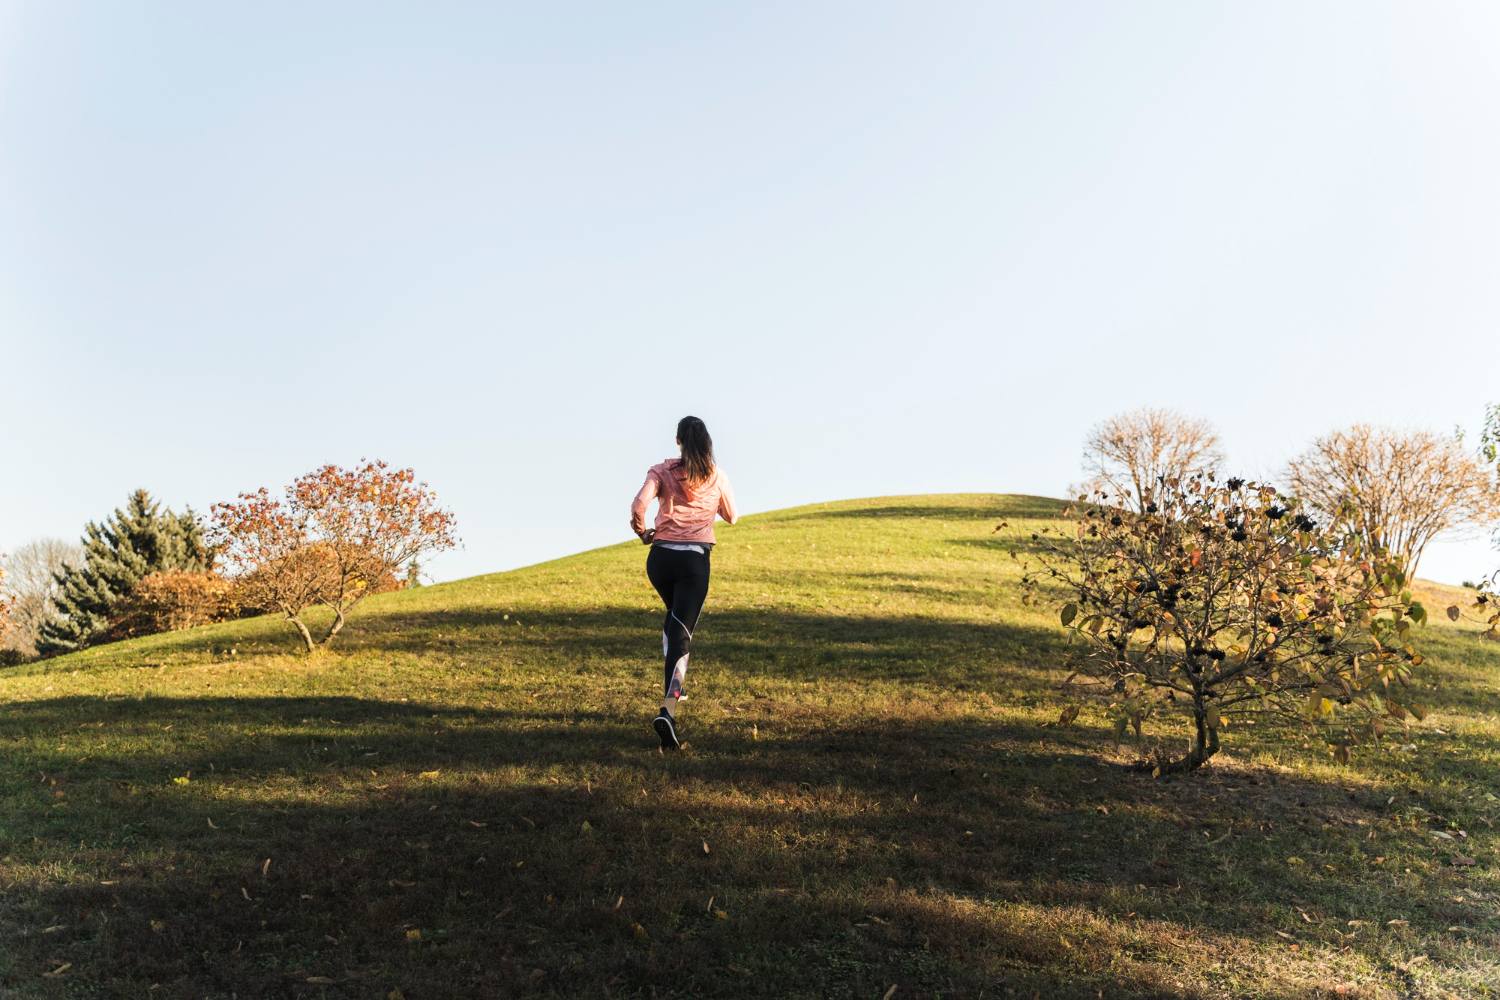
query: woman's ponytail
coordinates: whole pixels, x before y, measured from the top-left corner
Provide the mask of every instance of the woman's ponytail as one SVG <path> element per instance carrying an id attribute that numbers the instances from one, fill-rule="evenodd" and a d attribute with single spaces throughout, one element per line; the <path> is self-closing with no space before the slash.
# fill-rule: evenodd
<path id="1" fill-rule="evenodd" d="M 714 471 L 713 443 L 705 424 L 699 417 L 687 416 L 680 420 L 677 429 L 677 437 L 681 444 L 684 476 L 690 485 L 698 485 L 708 480 Z"/>

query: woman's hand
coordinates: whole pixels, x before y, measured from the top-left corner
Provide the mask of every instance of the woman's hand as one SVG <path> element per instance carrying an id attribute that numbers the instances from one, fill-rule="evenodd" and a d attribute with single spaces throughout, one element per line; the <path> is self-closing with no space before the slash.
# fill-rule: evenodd
<path id="1" fill-rule="evenodd" d="M 656 532 L 654 528 L 640 532 L 639 537 L 643 544 L 649 545 L 653 540 Z"/>

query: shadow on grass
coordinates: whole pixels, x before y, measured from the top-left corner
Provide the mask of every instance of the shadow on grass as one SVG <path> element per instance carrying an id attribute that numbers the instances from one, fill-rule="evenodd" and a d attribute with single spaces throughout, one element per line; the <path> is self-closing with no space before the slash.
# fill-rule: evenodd
<path id="1" fill-rule="evenodd" d="M 1232 764 L 1180 783 L 1155 782 L 1105 762 L 1098 734 L 963 719 L 785 719 L 759 712 L 690 728 L 687 753 L 659 755 L 639 719 L 539 708 L 531 711 L 439 708 L 358 698 L 64 699 L 0 708 L 7 810 L 0 846 L 14 875 L 0 899 L 0 984 L 32 996 L 123 995 L 161 984 L 154 997 L 287 996 L 621 995 L 694 996 L 788 996 L 880 996 L 894 983 L 907 995 L 970 997 L 1007 988 L 1054 997 L 1218 996 L 1174 981 L 1194 960 L 1180 950 L 1184 935 L 1218 960 L 1289 933 L 1306 944 L 1366 950 L 1372 960 L 1422 927 L 1343 937 L 1342 924 L 1408 913 L 1359 838 L 1388 811 L 1381 796 Z M 1461 919 L 1459 904 L 1430 904 L 1417 926 Z M 1290 980 L 1257 996 L 1309 996 L 1305 985 Z M 118 749 L 75 759 L 95 732 Z M 774 738 L 752 739 L 745 721 L 758 720 Z"/>
<path id="2" fill-rule="evenodd" d="M 824 615 L 759 607 L 707 608 L 694 645 L 694 667 L 706 664 L 738 680 L 758 678 L 885 681 L 920 681 L 933 686 L 969 685 L 993 681 L 1004 672 L 1050 661 L 1063 650 L 1059 631 L 999 621 L 985 622 L 913 615 Z M 658 659 L 662 612 L 634 607 L 602 607 L 587 611 L 522 610 L 507 622 L 490 609 L 391 612 L 379 620 L 366 619 L 347 628 L 339 652 L 349 655 L 365 652 L 440 653 L 477 664 L 498 657 L 569 668 L 610 660 L 638 659 L 645 674 Z"/>

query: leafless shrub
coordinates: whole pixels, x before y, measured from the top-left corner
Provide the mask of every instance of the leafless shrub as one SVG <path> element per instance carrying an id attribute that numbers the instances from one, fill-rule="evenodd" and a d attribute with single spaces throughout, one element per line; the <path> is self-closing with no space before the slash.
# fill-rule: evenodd
<path id="1" fill-rule="evenodd" d="M 68 568 L 82 565 L 84 559 L 82 547 L 76 543 L 54 538 L 45 538 L 28 542 L 20 547 L 5 560 L 4 589 L 13 602 L 8 616 L 11 626 L 0 639 L 0 649 L 10 650 L 25 658 L 37 656 L 36 642 L 41 628 L 56 612 L 55 600 L 60 588 L 55 576 Z"/>
<path id="2" fill-rule="evenodd" d="M 1460 441 L 1423 430 L 1411 431 L 1361 424 L 1319 437 L 1307 451 L 1289 463 L 1285 477 L 1293 493 L 1331 515 L 1346 509 L 1369 549 L 1385 549 L 1402 557 L 1409 577 L 1414 577 L 1423 549 L 1438 534 L 1455 529 L 1484 527 L 1500 519 L 1500 499 L 1493 471 L 1463 448 Z"/>
<path id="3" fill-rule="evenodd" d="M 1084 468 L 1090 479 L 1086 485 L 1089 492 L 1099 490 L 1127 501 L 1125 505 L 1139 512 L 1145 511 L 1146 498 L 1168 480 L 1186 481 L 1192 474 L 1213 472 L 1225 460 L 1217 432 L 1208 421 L 1187 417 L 1171 409 L 1143 408 L 1111 417 L 1092 429 L 1085 441 Z"/>

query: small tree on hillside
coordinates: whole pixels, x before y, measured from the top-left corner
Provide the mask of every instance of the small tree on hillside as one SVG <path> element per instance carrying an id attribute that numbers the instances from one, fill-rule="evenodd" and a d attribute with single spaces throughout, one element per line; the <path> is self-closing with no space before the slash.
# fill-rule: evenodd
<path id="1" fill-rule="evenodd" d="M 1294 493 L 1329 516 L 1343 513 L 1370 549 L 1384 549 L 1401 558 L 1408 574 L 1414 578 L 1423 550 L 1436 535 L 1455 528 L 1487 526 L 1500 517 L 1500 502 L 1495 475 L 1456 439 L 1443 437 L 1428 431 L 1405 431 L 1362 424 L 1319 437 L 1305 453 L 1288 463 L 1287 478 Z"/>
<path id="2" fill-rule="evenodd" d="M 135 491 L 124 510 L 117 509 L 103 524 L 88 524 L 82 543 L 85 555 L 81 565 L 69 567 L 57 577 L 56 613 L 40 630 L 36 646 L 42 655 L 55 655 L 79 649 L 105 638 L 111 617 L 137 582 L 150 573 L 174 569 L 201 572 L 209 568 L 209 555 L 204 548 L 202 530 L 195 515 L 190 509 L 179 515 L 162 507 L 144 490 Z"/>
<path id="3" fill-rule="evenodd" d="M 1410 643 L 1410 626 L 1424 622 L 1426 611 L 1406 592 L 1399 560 L 1365 546 L 1361 534 L 1339 520 L 1321 526 L 1269 487 L 1197 477 L 1166 481 L 1142 513 L 1082 496 L 1067 531 L 1033 534 L 1043 568 L 1024 577 L 1030 600 L 1044 579 L 1062 590 L 1061 622 L 1071 631 L 1073 678 L 1109 698 L 1117 742 L 1130 724 L 1137 730 L 1160 700 L 1185 701 L 1192 718 L 1191 747 L 1184 756 L 1146 762 L 1157 773 L 1185 772 L 1199 767 L 1220 749 L 1220 732 L 1233 720 L 1255 715 L 1285 724 L 1339 729 L 1338 756 L 1360 737 L 1382 736 L 1387 719 L 1403 720 L 1408 711 L 1421 718 L 1424 710 L 1401 695 L 1422 659 Z"/>
<path id="4" fill-rule="evenodd" d="M 1102 491 L 1114 498 L 1129 498 L 1124 505 L 1139 511 L 1143 509 L 1149 495 L 1166 479 L 1184 480 L 1193 474 L 1213 472 L 1224 459 L 1217 433 L 1208 421 L 1186 417 L 1170 409 L 1143 408 L 1109 418 L 1092 429 L 1085 441 L 1084 467 L 1090 478 L 1086 491 Z"/>
<path id="5" fill-rule="evenodd" d="M 394 572 L 424 553 L 451 548 L 456 544 L 454 515 L 439 506 L 435 497 L 410 469 L 391 471 L 379 460 L 349 471 L 330 464 L 295 480 L 281 499 L 263 489 L 213 507 L 214 539 L 237 574 L 244 602 L 277 610 L 298 633 L 308 652 L 330 641 L 342 629 L 348 612 L 364 597 L 385 585 L 394 586 Z M 314 604 L 329 608 L 335 616 L 326 633 L 316 641 L 301 615 Z"/>

